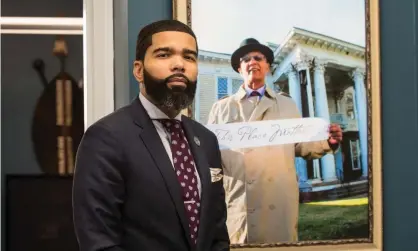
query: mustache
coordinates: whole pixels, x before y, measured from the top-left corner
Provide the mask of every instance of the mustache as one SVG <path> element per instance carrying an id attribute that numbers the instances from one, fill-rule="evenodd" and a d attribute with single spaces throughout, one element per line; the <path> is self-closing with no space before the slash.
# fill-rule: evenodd
<path id="1" fill-rule="evenodd" d="M 174 74 L 173 74 L 169 76 L 165 79 L 166 84 L 167 83 L 173 80 L 180 81 L 181 81 L 187 84 L 191 83 L 190 79 L 185 76 L 184 74 L 180 73 L 176 73 Z"/>

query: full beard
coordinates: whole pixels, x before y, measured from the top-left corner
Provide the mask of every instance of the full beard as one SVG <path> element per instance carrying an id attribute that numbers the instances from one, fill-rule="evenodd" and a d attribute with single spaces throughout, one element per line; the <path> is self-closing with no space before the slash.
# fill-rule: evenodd
<path id="1" fill-rule="evenodd" d="M 154 104 L 164 110 L 177 112 L 190 106 L 193 102 L 196 90 L 196 85 L 197 81 L 190 81 L 187 77 L 180 73 L 171 75 L 164 79 L 158 79 L 152 76 L 144 69 L 144 79 L 143 83 L 147 94 L 153 100 Z M 175 77 L 181 77 L 185 79 L 186 87 L 175 86 L 171 88 L 168 86 L 169 80 Z"/>

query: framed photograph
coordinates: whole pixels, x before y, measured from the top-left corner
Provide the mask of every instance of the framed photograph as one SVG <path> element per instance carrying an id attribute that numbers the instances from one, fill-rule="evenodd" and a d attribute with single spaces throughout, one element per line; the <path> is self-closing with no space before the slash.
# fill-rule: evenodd
<path id="1" fill-rule="evenodd" d="M 244 123 L 278 121 L 297 118 L 304 120 L 319 118 L 341 129 L 343 139 L 334 144 L 329 140 L 310 142 L 290 142 L 277 146 L 264 145 L 256 149 L 249 148 L 221 150 L 224 167 L 224 183 L 228 216 L 227 224 L 232 248 L 238 250 L 353 250 L 382 251 L 382 214 L 380 84 L 379 13 L 378 0 L 264 0 L 257 1 L 239 0 L 173 0 L 173 18 L 188 24 L 196 33 L 199 49 L 199 74 L 195 102 L 185 113 L 204 125 L 230 126 L 236 122 Z M 262 73 L 263 80 L 254 80 Z M 261 81 L 262 85 L 259 89 L 256 84 Z M 253 98 L 254 89 L 258 91 Z"/>

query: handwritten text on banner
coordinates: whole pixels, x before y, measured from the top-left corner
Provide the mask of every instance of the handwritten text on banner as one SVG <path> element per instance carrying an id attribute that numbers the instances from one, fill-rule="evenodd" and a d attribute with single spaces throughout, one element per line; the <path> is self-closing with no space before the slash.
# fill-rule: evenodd
<path id="1" fill-rule="evenodd" d="M 205 126 L 214 133 L 218 139 L 221 149 L 228 149 L 247 148 L 267 146 L 286 144 L 292 144 L 302 142 L 307 142 L 325 140 L 328 138 L 328 130 L 329 122 L 320 118 L 302 118 L 298 119 L 270 120 L 265 121 L 245 122 L 222 124 L 210 124 Z"/>

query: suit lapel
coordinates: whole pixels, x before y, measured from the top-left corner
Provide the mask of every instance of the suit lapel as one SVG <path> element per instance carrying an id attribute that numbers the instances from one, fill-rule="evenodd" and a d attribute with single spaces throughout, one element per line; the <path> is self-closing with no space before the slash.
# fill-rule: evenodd
<path id="1" fill-rule="evenodd" d="M 134 122 L 141 128 L 139 136 L 143 143 L 147 148 L 150 155 L 153 159 L 163 178 L 167 187 L 169 193 L 176 208 L 186 236 L 190 245 L 192 245 L 190 237 L 188 225 L 188 220 L 187 220 L 180 186 L 173 167 L 168 155 L 154 126 L 151 119 L 146 112 L 139 99 L 136 99 L 132 105 L 132 115 L 134 118 Z"/>
<path id="2" fill-rule="evenodd" d="M 234 99 L 239 109 L 239 111 L 242 121 L 248 121 L 250 118 L 253 111 L 255 107 L 255 105 L 247 100 L 246 97 L 246 92 L 242 85 L 238 90 L 236 94 L 234 95 Z"/>
<path id="3" fill-rule="evenodd" d="M 193 129 L 193 122 L 188 118 L 182 115 L 182 122 L 185 133 L 191 149 L 192 154 L 196 164 L 196 168 L 198 172 L 201 182 L 201 201 L 200 224 L 198 236 L 198 241 L 202 239 L 205 235 L 207 220 L 206 215 L 208 215 L 209 205 L 208 195 L 210 194 L 210 173 L 209 168 L 208 161 L 204 153 L 204 147 L 205 147 L 199 138 L 199 134 L 198 136 Z"/>
<path id="4" fill-rule="evenodd" d="M 264 113 L 275 104 L 274 100 L 270 98 L 263 96 L 253 111 L 248 121 L 257 121 L 262 119 Z"/>

